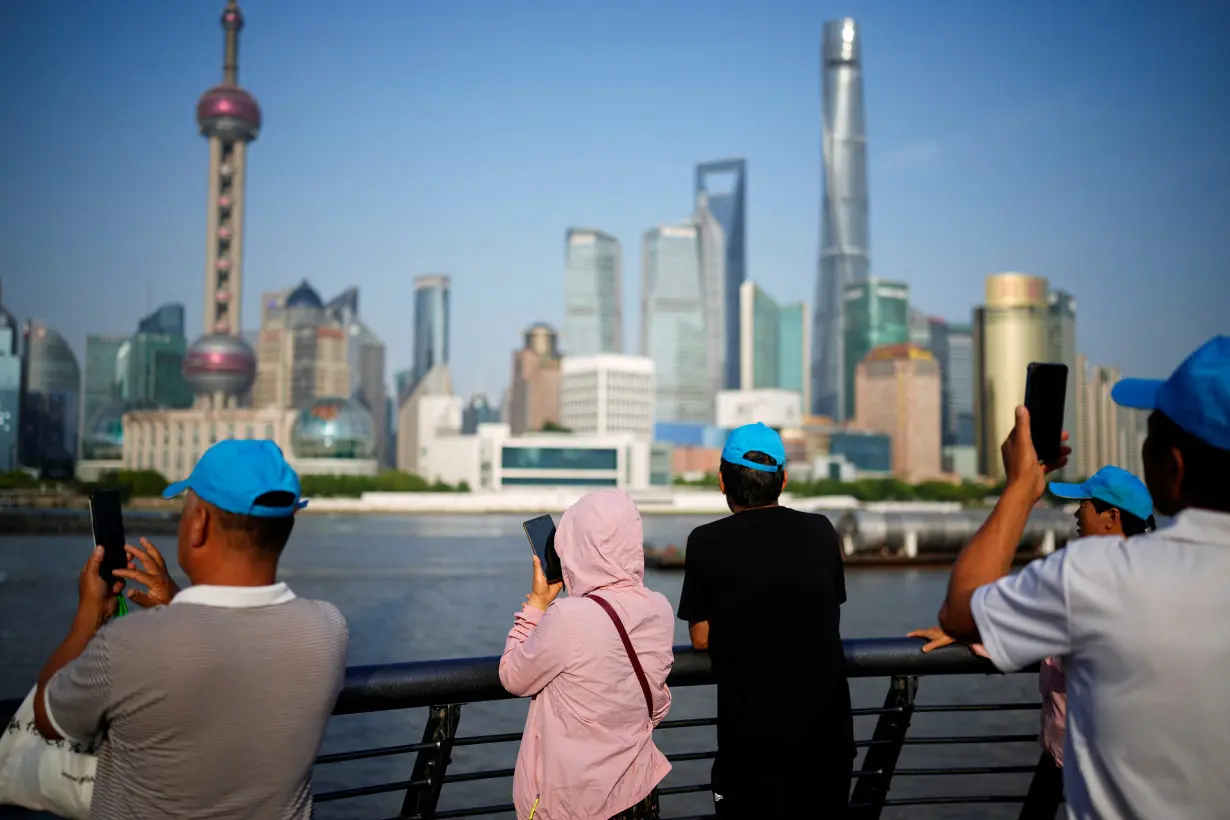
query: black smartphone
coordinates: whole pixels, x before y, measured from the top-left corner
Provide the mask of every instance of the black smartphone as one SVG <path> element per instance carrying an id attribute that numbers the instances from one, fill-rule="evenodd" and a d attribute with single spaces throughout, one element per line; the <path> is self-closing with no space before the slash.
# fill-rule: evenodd
<path id="1" fill-rule="evenodd" d="M 103 546 L 104 554 L 100 569 L 100 575 L 111 585 L 117 580 L 113 574 L 114 570 L 126 568 L 128 561 L 127 553 L 124 548 L 126 542 L 122 514 L 121 497 L 119 491 L 103 490 L 90 495 L 90 510 L 92 527 L 95 544 Z"/>
<path id="2" fill-rule="evenodd" d="M 1035 363 L 1028 364 L 1024 404 L 1030 415 L 1031 434 L 1032 442 L 1040 462 L 1044 464 L 1055 464 L 1060 456 L 1068 375 L 1068 366 L 1058 363 Z"/>
<path id="3" fill-rule="evenodd" d="M 523 527 L 532 548 L 533 553 L 538 557 L 547 581 L 552 584 L 561 582 L 563 578 L 561 565 L 554 546 L 556 527 L 550 515 L 544 515 L 524 522 Z"/>

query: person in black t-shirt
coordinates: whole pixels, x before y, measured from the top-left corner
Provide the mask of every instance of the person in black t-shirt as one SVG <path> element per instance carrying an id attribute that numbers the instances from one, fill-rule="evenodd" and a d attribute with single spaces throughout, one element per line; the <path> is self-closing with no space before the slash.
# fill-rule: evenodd
<path id="1" fill-rule="evenodd" d="M 843 563 L 836 532 L 828 518 L 779 506 L 777 501 L 787 482 L 784 447 L 779 434 L 759 423 L 732 430 L 723 451 L 718 482 L 733 515 L 694 529 L 687 540 L 684 582 L 677 616 L 688 622 L 693 646 L 710 653 L 718 690 L 718 754 L 713 767 L 712 786 L 718 818 L 845 817 L 855 752 L 850 698 L 840 634 L 840 606 L 846 599 Z"/>

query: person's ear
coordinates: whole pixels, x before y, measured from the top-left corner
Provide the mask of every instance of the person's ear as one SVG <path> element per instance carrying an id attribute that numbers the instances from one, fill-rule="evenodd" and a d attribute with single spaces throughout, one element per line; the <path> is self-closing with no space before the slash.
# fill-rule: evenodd
<path id="1" fill-rule="evenodd" d="M 789 477 L 787 472 L 784 468 L 783 471 L 782 492 L 784 492 L 788 484 Z"/>
<path id="2" fill-rule="evenodd" d="M 1120 509 L 1111 506 L 1107 511 L 1105 527 L 1108 531 L 1116 529 L 1117 525 L 1121 527 L 1121 518 Z"/>
<path id="3" fill-rule="evenodd" d="M 188 521 L 186 545 L 190 548 L 200 548 L 206 543 L 208 536 L 208 530 L 211 523 L 209 509 L 203 504 L 198 502 L 191 505 L 183 514 L 188 517 Z"/>
<path id="4" fill-rule="evenodd" d="M 718 487 L 720 492 L 724 495 L 726 494 L 725 486 L 724 485 L 724 481 L 721 470 L 719 468 L 718 479 Z"/>

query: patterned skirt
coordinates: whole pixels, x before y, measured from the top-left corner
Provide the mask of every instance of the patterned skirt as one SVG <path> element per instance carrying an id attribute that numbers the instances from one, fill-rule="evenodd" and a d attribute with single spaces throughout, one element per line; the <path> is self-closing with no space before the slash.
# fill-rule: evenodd
<path id="1" fill-rule="evenodd" d="M 654 789 L 646 798 L 629 808 L 612 817 L 611 820 L 659 820 L 660 814 L 657 789 Z"/>

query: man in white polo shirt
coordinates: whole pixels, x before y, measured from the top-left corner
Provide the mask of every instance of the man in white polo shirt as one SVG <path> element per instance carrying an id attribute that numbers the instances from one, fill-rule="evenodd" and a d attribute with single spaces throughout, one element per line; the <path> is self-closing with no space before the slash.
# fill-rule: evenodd
<path id="1" fill-rule="evenodd" d="M 35 707 L 37 727 L 46 738 L 86 741 L 103 734 L 91 807 L 91 820 L 243 818 L 250 820 L 308 820 L 312 811 L 310 778 L 313 761 L 344 679 L 348 632 L 344 618 L 330 603 L 299 598 L 276 577 L 278 562 L 302 502 L 298 477 L 273 442 L 228 440 L 217 443 L 203 455 L 188 479 L 169 486 L 164 496 L 186 495 L 178 535 L 178 561 L 194 585 L 176 591 L 159 553 L 147 544 L 148 556 L 130 547 L 148 571 L 120 570 L 115 574 L 147 584 L 150 597 L 130 595 L 138 604 L 171 602 L 102 624 L 114 609 L 113 592 L 97 573 L 102 549 L 96 550 L 79 582 L 80 606 L 70 634 L 51 657 L 40 674 Z"/>
<path id="2" fill-rule="evenodd" d="M 1159 514 L 1175 517 L 1167 527 L 1126 540 L 1119 537 L 1087 537 L 1008 576 L 1029 512 L 1046 488 L 1045 473 L 1057 465 L 1041 466 L 1031 445 L 1028 412 L 1018 407 L 1016 427 L 1002 448 L 1008 483 L 995 510 L 955 562 L 939 621 L 945 632 L 963 641 L 981 642 L 998 669 L 1013 672 L 1054 654 L 1064 656 L 1068 696 L 1064 775 L 1069 817 L 1156 820 L 1212 820 L 1230 815 L 1230 627 L 1230 337 L 1219 335 L 1196 351 L 1165 381 L 1123 380 L 1111 392 L 1119 405 L 1152 411 L 1143 452 L 1145 479 Z"/>

